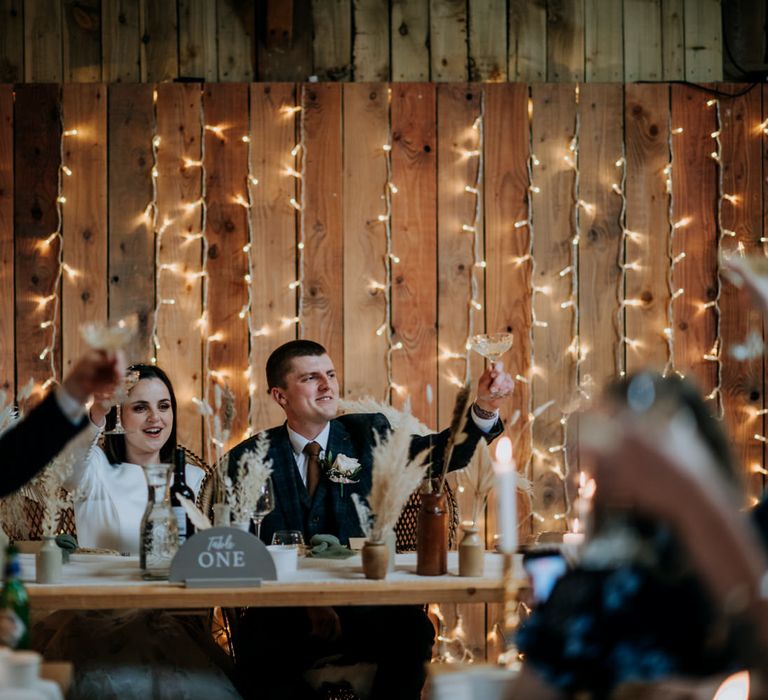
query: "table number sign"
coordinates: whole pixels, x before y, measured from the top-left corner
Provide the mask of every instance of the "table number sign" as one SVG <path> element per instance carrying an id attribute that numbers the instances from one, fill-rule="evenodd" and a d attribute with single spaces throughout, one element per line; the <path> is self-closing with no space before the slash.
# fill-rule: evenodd
<path id="1" fill-rule="evenodd" d="M 182 545 L 172 561 L 169 582 L 183 583 L 188 587 L 252 587 L 259 586 L 263 580 L 277 580 L 275 563 L 265 545 L 253 535 L 234 528 L 216 527 L 197 532 Z"/>

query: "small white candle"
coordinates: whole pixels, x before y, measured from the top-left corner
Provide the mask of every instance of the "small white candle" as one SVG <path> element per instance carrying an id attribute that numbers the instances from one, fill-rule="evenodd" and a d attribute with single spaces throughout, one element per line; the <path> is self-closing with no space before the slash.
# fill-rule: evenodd
<path id="1" fill-rule="evenodd" d="M 512 457 L 512 447 L 510 439 L 506 436 L 499 439 L 493 464 L 495 476 L 496 493 L 498 510 L 498 521 L 500 530 L 499 543 L 500 550 L 505 553 L 512 553 L 516 551 L 518 542 L 517 531 L 517 475 L 515 463 Z"/>
<path id="2" fill-rule="evenodd" d="M 567 532 L 563 534 L 563 543 L 568 545 L 579 546 L 584 543 L 584 533 L 580 532 Z"/>

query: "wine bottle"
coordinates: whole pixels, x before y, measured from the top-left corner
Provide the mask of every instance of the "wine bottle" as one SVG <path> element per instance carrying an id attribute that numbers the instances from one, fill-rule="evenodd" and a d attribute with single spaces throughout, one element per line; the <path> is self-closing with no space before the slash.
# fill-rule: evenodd
<path id="1" fill-rule="evenodd" d="M 29 600 L 27 591 L 21 579 L 21 568 L 18 551 L 12 542 L 6 549 L 6 558 L 3 585 L 0 595 L 0 644 L 17 649 L 26 649 L 29 645 Z"/>
<path id="2" fill-rule="evenodd" d="M 194 527 L 188 517 L 178 497 L 180 495 L 194 503 L 195 501 L 195 495 L 191 488 L 186 484 L 186 456 L 183 449 L 177 447 L 175 452 L 173 481 L 170 492 L 171 505 L 177 521 L 179 533 L 179 545 L 182 545 L 186 539 L 194 534 Z"/>

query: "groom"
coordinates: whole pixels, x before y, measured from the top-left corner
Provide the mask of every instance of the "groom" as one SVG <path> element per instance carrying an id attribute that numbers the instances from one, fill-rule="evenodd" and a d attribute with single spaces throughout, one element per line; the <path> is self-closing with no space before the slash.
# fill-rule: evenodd
<path id="1" fill-rule="evenodd" d="M 301 530 L 307 543 L 314 534 L 334 534 L 345 545 L 351 537 L 363 535 L 351 494 L 369 495 L 372 477 L 372 449 L 376 435 L 385 436 L 391 427 L 383 414 L 350 414 L 337 417 L 339 388 L 334 364 L 322 345 L 308 340 L 295 340 L 278 347 L 267 360 L 266 375 L 270 394 L 286 413 L 286 424 L 268 430 L 270 442 L 268 458 L 272 460 L 275 509 L 261 524 L 261 538 L 268 544 L 277 529 Z M 318 658 L 337 651 L 354 651 L 358 657 L 375 660 L 378 665 L 373 691 L 373 698 L 419 698 L 424 679 L 423 665 L 430 659 L 434 631 L 422 608 L 412 606 L 375 606 L 360 608 L 311 608 L 251 611 L 242 619 L 236 641 L 237 661 L 252 679 L 254 662 L 270 672 L 259 675 L 258 697 L 312 697 L 307 687 L 297 687 L 301 671 Z M 498 364 L 484 372 L 478 380 L 478 392 L 465 427 L 467 439 L 454 450 L 449 469 L 466 467 L 480 439 L 493 440 L 502 430 L 497 408 L 513 388 L 513 379 Z M 342 489 L 327 477 L 328 455 L 356 458 L 361 467 L 353 482 Z M 428 459 L 433 465 L 433 473 L 439 473 L 448 436 L 447 430 L 439 434 L 412 438 L 411 456 L 431 447 Z M 229 454 L 229 474 L 235 475 L 239 458 L 255 442 L 255 436 L 234 447 Z"/>

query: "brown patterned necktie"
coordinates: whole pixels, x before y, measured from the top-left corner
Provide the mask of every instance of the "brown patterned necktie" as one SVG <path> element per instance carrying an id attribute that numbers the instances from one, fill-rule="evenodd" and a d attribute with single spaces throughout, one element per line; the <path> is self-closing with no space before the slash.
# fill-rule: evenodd
<path id="1" fill-rule="evenodd" d="M 313 441 L 306 444 L 303 451 L 307 458 L 307 488 L 310 498 L 312 498 L 319 483 L 320 479 L 320 464 L 319 455 L 322 449 L 319 443 Z"/>

